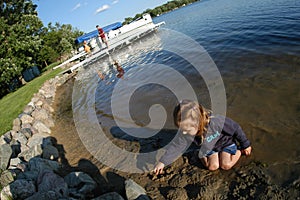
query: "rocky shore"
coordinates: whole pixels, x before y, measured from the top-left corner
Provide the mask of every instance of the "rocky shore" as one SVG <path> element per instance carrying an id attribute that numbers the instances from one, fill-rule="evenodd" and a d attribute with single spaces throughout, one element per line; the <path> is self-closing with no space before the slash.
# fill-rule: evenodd
<path id="1" fill-rule="evenodd" d="M 56 89 L 72 79 L 75 74 L 67 74 L 53 78 L 46 82 L 34 96 L 28 105 L 24 108 L 23 112 L 13 122 L 13 129 L 0 137 L 0 170 L 1 174 L 0 178 L 1 200 L 22 199 L 30 200 L 41 199 L 95 199 L 99 200 L 112 199 L 124 199 L 121 195 L 116 192 L 104 192 L 100 196 L 96 196 L 96 191 L 100 186 L 89 174 L 84 172 L 78 168 L 73 168 L 63 162 L 63 146 L 58 144 L 56 138 L 51 135 L 51 129 L 55 126 L 53 102 L 55 101 Z M 135 199 L 139 198 L 148 199 L 145 190 L 131 179 L 127 179 L 124 183 L 127 199 Z"/>
<path id="2" fill-rule="evenodd" d="M 94 199 L 98 200 L 109 199 L 215 199 L 300 199 L 300 182 L 299 171 L 294 172 L 295 177 L 284 182 L 284 184 L 276 182 L 272 177 L 270 172 L 277 168 L 279 174 L 284 167 L 297 169 L 298 163 L 284 163 L 277 166 L 269 166 L 254 159 L 242 157 L 238 164 L 231 170 L 227 171 L 219 170 L 211 172 L 203 168 L 196 156 L 191 151 L 185 154 L 170 166 L 166 167 L 164 174 L 157 176 L 150 173 L 136 174 L 128 174 L 117 171 L 101 164 L 88 153 L 77 136 L 72 114 L 72 91 L 74 74 L 57 77 L 46 82 L 14 122 L 13 129 L 0 138 L 0 159 L 1 175 L 0 180 L 1 200 L 10 199 Z M 131 144 L 127 141 L 127 145 Z"/>

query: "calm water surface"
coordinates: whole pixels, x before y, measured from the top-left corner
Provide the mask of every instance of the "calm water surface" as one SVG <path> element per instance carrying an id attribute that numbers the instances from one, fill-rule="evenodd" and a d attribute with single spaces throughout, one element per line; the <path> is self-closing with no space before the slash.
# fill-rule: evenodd
<path id="1" fill-rule="evenodd" d="M 128 88 L 136 83 L 147 81 L 160 77 L 172 84 L 176 84 L 178 80 L 165 71 L 157 72 L 153 68 L 153 73 L 145 72 L 145 76 L 135 77 L 136 71 L 143 72 L 143 66 L 156 63 L 166 65 L 176 70 L 188 80 L 202 103 L 209 108 L 211 104 L 208 90 L 203 79 L 187 61 L 178 55 L 164 50 L 163 46 L 172 36 L 179 40 L 183 39 L 175 35 L 168 35 L 168 28 L 185 34 L 205 48 L 216 64 L 222 76 L 226 92 L 226 99 L 227 115 L 240 123 L 251 141 L 254 149 L 252 159 L 269 164 L 271 173 L 281 171 L 281 176 L 289 177 L 294 173 L 299 174 L 300 149 L 299 145 L 300 133 L 300 32 L 300 1 L 294 0 L 254 0 L 250 1 L 246 0 L 235 1 L 231 0 L 210 0 L 208 1 L 201 1 L 155 18 L 154 22 L 166 21 L 166 25 L 159 31 L 120 51 L 116 51 L 109 56 L 89 65 L 78 77 L 80 87 L 85 88 L 86 95 L 77 96 L 80 102 L 79 111 L 84 113 L 90 99 L 90 92 L 95 91 L 96 114 L 101 125 L 107 134 L 118 132 L 118 128 L 115 122 L 117 118 L 129 127 L 144 126 L 150 123 L 149 110 L 153 104 L 160 104 L 165 108 L 166 122 L 163 129 L 174 129 L 171 113 L 177 101 L 173 92 L 167 87 L 156 84 L 148 84 L 142 85 L 135 90 L 127 102 L 126 95 L 131 92 L 125 89 L 114 95 L 119 101 L 125 112 L 128 107 L 133 121 L 118 118 L 118 114 L 113 114 L 111 106 L 111 97 L 115 88 L 120 84 L 128 84 Z M 126 72 L 122 80 L 116 77 L 116 71 L 111 64 L 112 60 L 118 60 Z M 193 58 L 198 58 L 199 54 L 188 46 L 184 46 Z M 96 70 L 101 70 L 106 76 L 105 80 L 101 81 L 96 74 Z M 175 87 L 185 90 L 184 86 L 179 85 Z"/>

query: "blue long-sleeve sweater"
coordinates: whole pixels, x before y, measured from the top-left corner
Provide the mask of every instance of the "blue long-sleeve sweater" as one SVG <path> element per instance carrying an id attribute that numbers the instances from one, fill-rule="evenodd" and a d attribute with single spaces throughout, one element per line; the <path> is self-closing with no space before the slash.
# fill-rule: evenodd
<path id="1" fill-rule="evenodd" d="M 231 119 L 220 115 L 216 115 L 211 117 L 207 129 L 206 133 L 204 133 L 204 139 L 201 145 L 201 140 L 197 135 L 196 137 L 188 135 L 189 134 L 184 135 L 181 133 L 177 134 L 177 135 L 170 144 L 166 146 L 166 150 L 165 154 L 161 157 L 160 161 L 166 165 L 170 164 L 185 152 L 188 147 L 194 142 L 200 148 L 199 152 L 199 156 L 203 157 L 212 150 L 216 152 L 220 152 L 226 147 L 232 144 L 239 144 L 241 149 L 245 149 L 250 146 L 250 142 L 241 128 L 240 125 Z"/>

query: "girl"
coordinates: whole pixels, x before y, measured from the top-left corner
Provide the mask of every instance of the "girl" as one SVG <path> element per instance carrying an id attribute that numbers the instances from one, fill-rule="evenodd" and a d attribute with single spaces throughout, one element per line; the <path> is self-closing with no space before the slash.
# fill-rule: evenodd
<path id="1" fill-rule="evenodd" d="M 189 100 L 183 100 L 175 107 L 173 115 L 175 125 L 180 129 L 180 133 L 168 147 L 165 153 L 153 170 L 157 174 L 162 173 L 164 166 L 170 164 L 184 152 L 192 142 L 199 146 L 199 158 L 205 167 L 212 171 L 221 168 L 225 170 L 231 169 L 237 162 L 242 154 L 249 156 L 252 149 L 249 141 L 239 125 L 229 118 L 220 115 L 212 116 L 210 112 L 196 102 Z M 236 141 L 239 143 L 241 150 L 238 149 Z"/>

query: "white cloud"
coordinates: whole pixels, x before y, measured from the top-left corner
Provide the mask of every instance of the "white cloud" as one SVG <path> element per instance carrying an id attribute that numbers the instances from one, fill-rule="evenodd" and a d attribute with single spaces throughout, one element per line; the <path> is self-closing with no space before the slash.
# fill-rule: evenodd
<path id="1" fill-rule="evenodd" d="M 95 14 L 97 14 L 106 10 L 110 8 L 110 6 L 106 4 L 100 7 L 96 10 Z"/>
<path id="2" fill-rule="evenodd" d="M 112 5 L 116 4 L 120 1 L 118 0 L 114 0 L 112 3 Z"/>
<path id="3" fill-rule="evenodd" d="M 81 4 L 79 3 L 70 11 L 74 11 L 81 7 Z"/>

